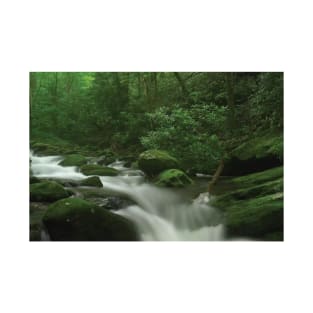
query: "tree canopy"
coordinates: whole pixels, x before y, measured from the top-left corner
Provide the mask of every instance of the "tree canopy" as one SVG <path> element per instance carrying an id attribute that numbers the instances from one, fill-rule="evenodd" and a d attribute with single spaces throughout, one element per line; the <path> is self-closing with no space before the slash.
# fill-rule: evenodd
<path id="1" fill-rule="evenodd" d="M 269 72 L 260 73 L 250 72 L 133 72 L 31 72 L 30 77 L 30 117 L 31 125 L 30 134 L 32 140 L 47 142 L 56 140 L 127 153 L 140 152 L 146 149 L 164 149 L 180 159 L 191 168 L 210 171 L 226 153 L 244 138 L 252 137 L 265 131 L 281 131 L 283 127 L 283 73 Z"/>

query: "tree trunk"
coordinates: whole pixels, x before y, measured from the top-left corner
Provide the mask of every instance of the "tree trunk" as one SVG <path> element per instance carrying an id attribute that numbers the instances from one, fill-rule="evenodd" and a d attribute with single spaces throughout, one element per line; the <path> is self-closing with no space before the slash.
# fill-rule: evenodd
<path id="1" fill-rule="evenodd" d="M 223 170 L 224 166 L 224 160 L 221 160 L 214 175 L 213 176 L 211 181 L 210 182 L 208 186 L 208 192 L 210 193 L 212 189 L 212 188 L 217 181 L 221 174 Z"/>
<path id="2" fill-rule="evenodd" d="M 180 86 L 183 96 L 188 103 L 189 100 L 189 93 L 186 86 L 184 81 L 181 76 L 178 72 L 173 72 L 173 73 L 177 80 Z"/>
<path id="3" fill-rule="evenodd" d="M 234 85 L 234 73 L 232 72 L 226 72 L 225 74 L 226 82 L 227 98 L 227 102 L 229 110 L 228 119 L 228 124 L 230 132 L 232 132 L 233 128 L 236 126 L 235 107 Z"/>

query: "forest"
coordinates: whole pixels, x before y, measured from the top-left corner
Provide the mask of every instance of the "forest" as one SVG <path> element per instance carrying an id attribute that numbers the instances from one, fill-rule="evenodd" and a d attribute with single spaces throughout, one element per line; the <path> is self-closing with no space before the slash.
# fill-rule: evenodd
<path id="1" fill-rule="evenodd" d="M 31 72 L 29 77 L 30 133 L 30 240 L 82 241 L 185 240 L 256 240 L 283 241 L 283 73 L 279 72 Z"/>

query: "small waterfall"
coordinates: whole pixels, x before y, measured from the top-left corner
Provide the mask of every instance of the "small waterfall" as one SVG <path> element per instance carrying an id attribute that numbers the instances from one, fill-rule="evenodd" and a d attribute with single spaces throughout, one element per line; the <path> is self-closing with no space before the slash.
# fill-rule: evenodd
<path id="1" fill-rule="evenodd" d="M 145 182 L 142 171 L 127 169 L 122 162 L 117 161 L 108 166 L 121 170 L 121 174 L 115 177 L 103 176 L 100 177 L 104 189 L 111 194 L 125 196 L 133 200 L 136 204 L 115 212 L 133 221 L 137 227 L 142 240 L 152 241 L 215 241 L 224 240 L 224 227 L 221 222 L 219 212 L 214 208 L 209 205 L 207 195 L 201 195 L 195 200 L 191 201 L 187 201 L 174 191 L 164 188 L 160 188 Z M 31 153 L 31 168 L 35 176 L 47 178 L 58 178 L 79 180 L 88 177 L 78 172 L 77 167 L 64 167 L 59 164 L 63 158 L 56 156 L 50 156 L 40 157 L 36 156 Z"/>

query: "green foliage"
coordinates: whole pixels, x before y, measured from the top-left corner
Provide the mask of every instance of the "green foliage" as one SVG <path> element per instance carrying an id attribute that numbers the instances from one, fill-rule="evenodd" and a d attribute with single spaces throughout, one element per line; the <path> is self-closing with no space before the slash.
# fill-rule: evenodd
<path id="1" fill-rule="evenodd" d="M 258 82 L 258 86 L 255 91 L 251 96 L 249 102 L 250 117 L 253 121 L 257 123 L 261 129 L 274 128 L 283 128 L 283 73 L 262 73 L 259 77 Z"/>
<path id="2" fill-rule="evenodd" d="M 184 166 L 198 171 L 212 173 L 220 158 L 224 157 L 224 147 L 228 150 L 240 145 L 245 139 L 257 137 L 265 130 L 272 132 L 283 127 L 283 73 L 217 73 L 195 72 L 187 73 L 157 72 L 108 72 L 104 73 L 98 72 L 37 72 L 30 74 L 30 134 L 32 140 L 50 145 L 41 154 L 55 153 L 60 154 L 82 154 L 86 152 L 109 149 L 118 154 L 137 154 L 146 149 L 164 149 L 182 161 Z M 282 158 L 282 142 L 272 146 L 272 150 Z"/>
<path id="3" fill-rule="evenodd" d="M 176 105 L 172 110 L 162 107 L 154 113 L 148 113 L 147 118 L 154 128 L 148 134 L 140 139 L 144 147 L 150 149 L 160 149 L 168 151 L 176 157 L 183 161 L 184 168 L 193 168 L 196 170 L 212 171 L 224 153 L 219 142 L 218 137 L 215 133 L 219 127 L 219 121 L 224 119 L 224 109 L 213 106 L 207 112 L 205 107 L 196 106 L 189 111 Z M 206 117 L 212 117 L 212 123 Z M 211 129 L 212 133 L 208 133 Z"/>

